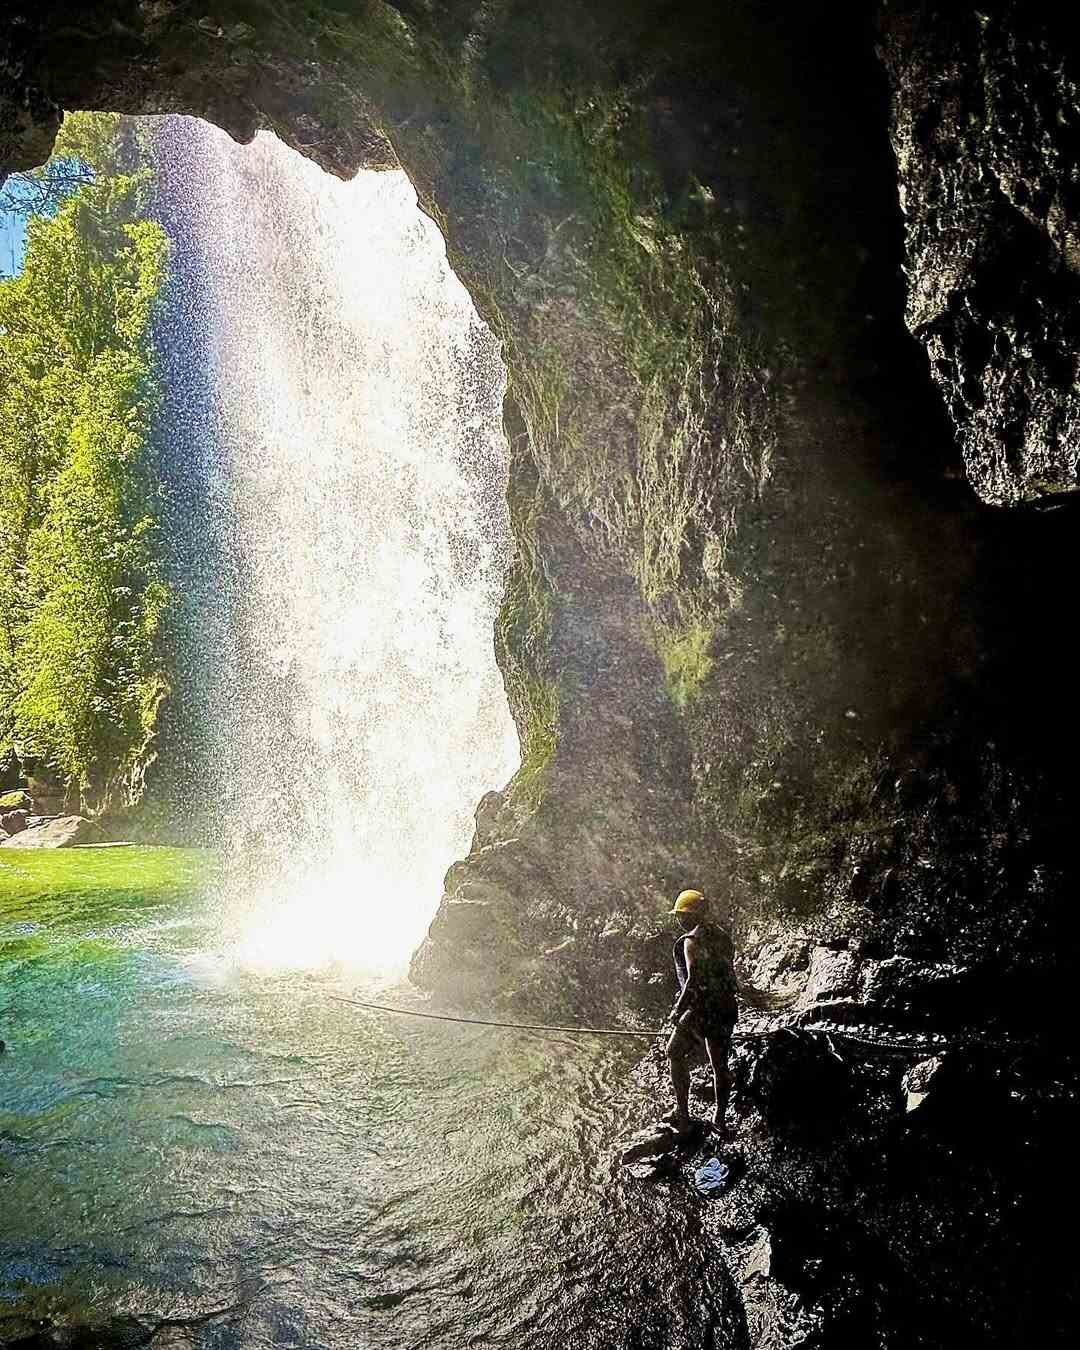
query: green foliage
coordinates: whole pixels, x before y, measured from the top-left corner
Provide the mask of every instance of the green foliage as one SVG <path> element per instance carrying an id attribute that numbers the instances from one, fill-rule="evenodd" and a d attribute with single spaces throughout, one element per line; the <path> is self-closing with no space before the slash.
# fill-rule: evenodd
<path id="1" fill-rule="evenodd" d="M 124 779 L 143 753 L 167 685 L 157 640 L 169 595 L 160 575 L 155 477 L 150 452 L 150 422 L 156 400 L 149 322 L 167 270 L 167 241 L 159 225 L 141 216 L 146 174 L 117 172 L 116 118 L 83 114 L 67 119 L 59 153 L 92 155 L 96 177 L 65 198 L 54 214 L 30 220 L 24 270 L 0 285 L 0 570 L 6 582 L 0 594 L 0 754 L 13 746 L 51 762 L 67 779 L 103 793 Z"/>
<path id="2" fill-rule="evenodd" d="M 107 176 L 120 172 L 119 147 L 121 120 L 119 113 L 78 112 L 66 112 L 58 132 L 51 157 L 51 162 L 76 160 L 88 166 L 96 175 Z"/>
<path id="3" fill-rule="evenodd" d="M 32 805 L 32 800 L 26 791 L 19 789 L 0 795 L 0 810 L 29 809 Z"/>
<path id="4" fill-rule="evenodd" d="M 54 215 L 64 201 L 76 192 L 102 178 L 121 173 L 125 154 L 121 147 L 121 117 L 117 114 L 74 112 L 65 115 L 48 162 L 36 170 L 11 175 L 0 188 L 0 212 L 27 218 Z"/>

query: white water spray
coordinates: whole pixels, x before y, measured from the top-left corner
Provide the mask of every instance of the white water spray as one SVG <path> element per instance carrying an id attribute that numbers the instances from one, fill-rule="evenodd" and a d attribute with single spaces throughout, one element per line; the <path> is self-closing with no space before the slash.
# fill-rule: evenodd
<path id="1" fill-rule="evenodd" d="M 189 122 L 203 165 L 200 242 L 212 280 L 211 329 L 216 404 L 208 421 L 218 450 L 225 531 L 236 574 L 229 606 L 213 712 L 228 839 L 238 841 L 229 886 L 243 916 L 240 961 L 270 969 L 341 963 L 369 969 L 394 968 L 418 944 L 438 902 L 444 871 L 468 847 L 475 804 L 485 791 L 506 782 L 518 764 L 518 745 L 493 653 L 492 627 L 508 545 L 505 505 L 506 450 L 499 425 L 503 377 L 494 342 L 446 261 L 444 242 L 402 173 L 363 173 L 348 184 L 335 180 L 266 133 L 244 148 L 212 128 Z"/>

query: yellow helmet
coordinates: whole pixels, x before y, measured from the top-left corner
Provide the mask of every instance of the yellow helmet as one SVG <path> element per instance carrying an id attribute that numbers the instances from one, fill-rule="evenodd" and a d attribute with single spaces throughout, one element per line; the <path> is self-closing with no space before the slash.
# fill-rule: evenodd
<path id="1" fill-rule="evenodd" d="M 704 913 L 707 909 L 708 903 L 704 895 L 699 890 L 690 889 L 680 892 L 670 913 L 674 915 L 682 914 L 695 915 Z"/>

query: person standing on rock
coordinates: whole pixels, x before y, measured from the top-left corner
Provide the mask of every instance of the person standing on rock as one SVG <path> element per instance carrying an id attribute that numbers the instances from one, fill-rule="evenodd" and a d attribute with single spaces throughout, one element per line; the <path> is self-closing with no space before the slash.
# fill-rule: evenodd
<path id="1" fill-rule="evenodd" d="M 673 952 L 680 992 L 670 1016 L 675 1025 L 666 1047 L 677 1106 L 663 1118 L 682 1134 L 692 1129 L 688 1103 L 690 1083 L 689 1057 L 705 1049 L 712 1068 L 715 1096 L 713 1127 L 723 1129 L 730 1084 L 728 1060 L 737 1011 L 733 942 L 729 931 L 711 918 L 707 898 L 699 890 L 682 890 L 670 912 L 683 931 L 674 943 Z"/>

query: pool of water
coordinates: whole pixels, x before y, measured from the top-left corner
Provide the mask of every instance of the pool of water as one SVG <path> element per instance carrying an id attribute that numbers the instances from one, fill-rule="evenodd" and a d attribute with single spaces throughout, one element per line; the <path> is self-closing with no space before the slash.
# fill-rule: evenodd
<path id="1" fill-rule="evenodd" d="M 214 900 L 214 863 L 207 855 L 173 850 L 78 851 L 34 857 L 0 853 L 0 1035 L 9 1044 L 0 1064 L 0 1342 L 29 1336 L 43 1326 L 69 1327 L 85 1344 L 346 1347 L 587 1346 L 595 1349 L 730 1346 L 733 1335 L 718 1263 L 700 1227 L 698 1205 L 683 1183 L 648 1187 L 610 1170 L 610 1149 L 642 1113 L 627 1080 L 636 1054 L 628 1045 L 521 1035 L 372 1014 L 331 1001 L 354 985 L 335 974 L 252 975 L 225 958 Z M 398 1003 L 416 995 L 383 987 L 378 994 Z"/>

